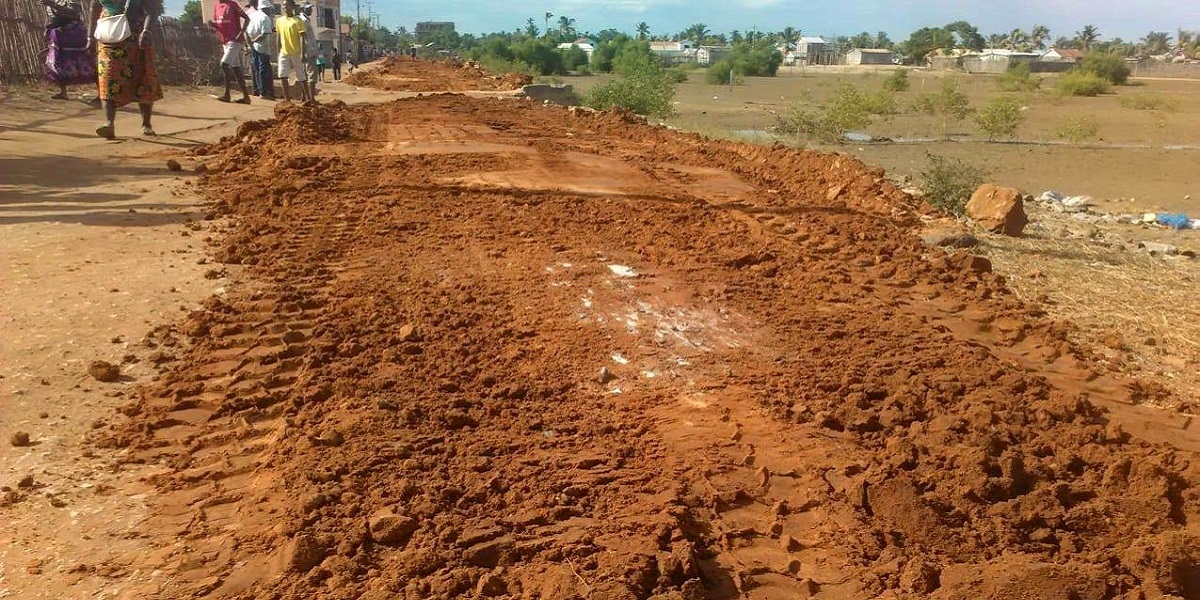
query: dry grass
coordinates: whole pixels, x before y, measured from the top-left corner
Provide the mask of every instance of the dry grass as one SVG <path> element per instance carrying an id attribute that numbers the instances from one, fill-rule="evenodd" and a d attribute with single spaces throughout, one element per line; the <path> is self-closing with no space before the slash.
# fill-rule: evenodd
<path id="1" fill-rule="evenodd" d="M 1200 276 L 1200 261 L 1183 257 L 1154 257 L 1142 250 L 1122 248 L 1129 240 L 1168 236 L 1177 238 L 1174 243 L 1184 245 L 1199 237 L 1193 233 L 1169 234 L 1146 232 L 1133 226 L 1081 224 L 1067 215 L 1038 214 L 1024 237 L 987 236 L 982 248 L 1015 291 L 1025 300 L 1039 303 L 1052 317 L 1072 322 L 1080 339 L 1101 350 L 1122 370 L 1155 380 L 1176 392 L 1179 400 L 1196 399 L 1200 384 L 1200 296 L 1195 285 Z"/>

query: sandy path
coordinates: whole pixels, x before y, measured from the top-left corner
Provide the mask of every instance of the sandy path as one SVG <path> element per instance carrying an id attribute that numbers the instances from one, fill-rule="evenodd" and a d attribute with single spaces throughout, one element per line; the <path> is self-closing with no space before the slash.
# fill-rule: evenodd
<path id="1" fill-rule="evenodd" d="M 191 172 L 171 173 L 165 169 L 165 158 L 198 143 L 214 141 L 232 132 L 238 122 L 271 116 L 273 104 L 231 108 L 197 91 L 172 90 L 158 108 L 156 140 L 133 137 L 107 143 L 91 134 L 101 113 L 79 102 L 52 102 L 31 91 L 8 91 L 0 118 L 0 273 L 0 293 L 5 299 L 0 316 L 0 483 L 0 496 L 0 598 L 88 598 L 110 596 L 147 572 L 101 563 L 143 550 L 135 531 L 146 515 L 145 469 L 115 465 L 113 454 L 85 450 L 82 441 L 94 426 L 112 420 L 133 386 L 150 380 L 155 370 L 150 357 L 163 350 L 141 343 L 155 326 L 172 322 L 227 285 L 226 268 L 208 263 L 205 240 L 214 224 L 203 220 L 198 198 L 178 186 L 194 177 Z M 123 379 L 104 385 L 87 376 L 87 366 L 96 359 L 121 365 Z M 136 112 L 122 111 L 117 121 L 118 133 L 134 134 L 140 122 Z M 14 448 L 9 439 L 15 432 L 29 433 L 34 445 Z M 329 95 L 354 100 L 369 97 L 332 85 Z M 33 476 L 33 487 L 17 486 L 26 476 Z"/>

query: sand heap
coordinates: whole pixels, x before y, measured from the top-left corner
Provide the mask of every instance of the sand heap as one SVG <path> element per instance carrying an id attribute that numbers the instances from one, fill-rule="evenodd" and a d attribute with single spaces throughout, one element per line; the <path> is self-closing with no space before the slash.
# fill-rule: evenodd
<path id="1" fill-rule="evenodd" d="M 510 73 L 497 76 L 491 74 L 475 63 L 447 59 L 433 60 L 421 59 L 415 60 L 405 57 L 389 57 L 382 60 L 380 65 L 369 70 L 360 70 L 347 76 L 344 81 L 351 85 L 391 91 L 433 92 L 438 91 L 504 91 L 517 90 L 533 82 L 532 78 L 526 74 Z"/>

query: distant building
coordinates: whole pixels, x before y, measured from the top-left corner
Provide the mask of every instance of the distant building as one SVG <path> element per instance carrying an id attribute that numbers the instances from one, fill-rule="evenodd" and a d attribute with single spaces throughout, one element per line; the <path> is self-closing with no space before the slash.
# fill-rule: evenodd
<path id="1" fill-rule="evenodd" d="M 698 64 L 702 66 L 709 66 L 719 61 L 725 56 L 733 50 L 730 46 L 701 46 L 696 49 L 695 57 Z"/>
<path id="2" fill-rule="evenodd" d="M 820 37 L 810 36 L 803 36 L 798 40 L 796 62 L 807 65 L 825 65 L 838 64 L 843 58 L 836 53 L 835 45 Z"/>
<path id="3" fill-rule="evenodd" d="M 882 49 L 855 49 L 848 52 L 846 56 L 845 64 L 850 65 L 893 65 L 893 54 L 890 50 Z"/>
<path id="4" fill-rule="evenodd" d="M 1025 63 L 1031 66 L 1041 58 L 1042 54 L 1030 52 L 1022 52 L 1005 49 L 985 49 L 978 54 L 964 57 L 962 63 L 963 68 L 970 73 L 987 73 L 996 74 L 1003 73 L 1017 64 Z"/>
<path id="5" fill-rule="evenodd" d="M 663 64 L 670 65 L 696 61 L 696 51 L 694 43 L 690 40 L 679 40 L 677 41 L 653 41 L 649 42 L 651 52 L 656 55 Z"/>
<path id="6" fill-rule="evenodd" d="M 455 22 L 417 22 L 414 34 L 419 44 L 426 44 L 433 40 L 431 39 L 439 34 L 453 34 L 455 31 Z"/>
<path id="7" fill-rule="evenodd" d="M 1084 55 L 1083 50 L 1062 48 L 1052 48 L 1041 56 L 1040 60 L 1047 62 L 1064 62 L 1077 63 L 1083 60 Z"/>
<path id="8" fill-rule="evenodd" d="M 572 48 L 580 48 L 586 53 L 589 63 L 595 49 L 596 43 L 594 40 L 586 37 L 582 37 L 572 42 L 567 42 L 561 43 L 556 47 L 560 50 L 569 50 Z"/>

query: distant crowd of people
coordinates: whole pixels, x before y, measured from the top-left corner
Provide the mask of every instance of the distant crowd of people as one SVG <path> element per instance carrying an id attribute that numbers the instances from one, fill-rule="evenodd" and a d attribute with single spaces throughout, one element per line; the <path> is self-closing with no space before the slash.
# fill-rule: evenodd
<path id="1" fill-rule="evenodd" d="M 90 15 L 84 15 L 81 0 L 42 0 L 48 14 L 45 68 L 47 80 L 58 88 L 52 99 L 68 100 L 68 86 L 97 84 L 97 102 L 104 110 L 106 121 L 95 130 L 100 138 L 115 139 L 115 118 L 117 109 L 136 101 L 142 115 L 142 135 L 156 136 L 152 126 L 153 104 L 164 97 L 154 62 L 151 28 L 162 14 L 162 0 L 96 0 Z M 221 67 L 224 77 L 224 94 L 214 97 L 221 102 L 251 104 L 251 95 L 275 101 L 275 78 L 280 79 L 284 100 L 293 100 L 291 81 L 296 81 L 296 99 L 305 102 L 315 102 L 318 82 L 326 82 L 326 70 L 331 70 L 334 82 L 342 79 L 342 65 L 348 63 L 352 72 L 357 65 L 351 54 L 318 41 L 311 21 L 312 3 L 297 4 L 296 0 L 287 0 L 278 18 L 258 8 L 260 0 L 245 0 L 244 8 L 232 0 L 218 0 L 208 23 L 222 46 Z M 248 56 L 252 86 L 247 87 L 243 74 L 243 64 Z M 242 95 L 238 100 L 231 97 L 235 89 Z M 270 63 L 273 55 L 276 63 L 274 71 Z"/>

